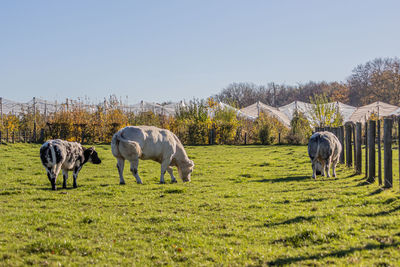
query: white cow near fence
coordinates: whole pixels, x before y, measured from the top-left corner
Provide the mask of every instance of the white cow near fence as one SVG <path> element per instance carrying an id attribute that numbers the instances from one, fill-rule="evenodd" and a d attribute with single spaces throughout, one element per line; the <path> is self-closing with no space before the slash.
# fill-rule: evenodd
<path id="1" fill-rule="evenodd" d="M 165 183 L 164 175 L 167 170 L 170 175 L 172 183 L 176 182 L 173 172 L 172 166 L 176 166 L 178 170 L 181 179 L 185 182 L 190 181 L 190 176 L 193 170 L 194 165 L 193 161 L 189 159 L 183 146 L 177 136 L 168 130 L 150 126 L 129 126 L 122 129 L 115 134 L 112 139 L 111 146 L 113 155 L 117 158 L 117 167 L 120 179 L 120 184 L 125 184 L 123 173 L 125 160 L 130 161 L 130 169 L 136 179 L 137 183 L 141 184 L 142 181 L 138 174 L 138 169 L 139 159 L 146 160 L 153 160 L 161 164 L 161 170 L 160 183 Z"/>
<path id="2" fill-rule="evenodd" d="M 314 133 L 311 137 L 308 144 L 308 153 L 311 160 L 313 172 L 312 178 L 316 178 L 317 171 L 321 171 L 323 176 L 327 171 L 327 177 L 330 177 L 330 172 L 329 170 L 332 164 L 333 177 L 336 177 L 336 166 L 339 160 L 342 148 L 341 144 L 338 139 L 333 133 L 324 131 Z"/>

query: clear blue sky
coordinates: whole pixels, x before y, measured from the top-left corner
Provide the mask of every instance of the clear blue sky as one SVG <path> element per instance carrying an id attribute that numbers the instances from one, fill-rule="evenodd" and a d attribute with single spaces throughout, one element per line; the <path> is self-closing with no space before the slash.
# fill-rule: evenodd
<path id="1" fill-rule="evenodd" d="M 94 102 L 112 94 L 135 103 L 141 100 L 158 102 L 207 97 L 217 93 L 232 82 L 252 82 L 265 85 L 269 82 L 295 84 L 310 81 L 343 81 L 350 75 L 353 68 L 375 58 L 400 56 L 400 1 L 379 1 L 351 0 L 331 1 L 317 0 L 313 1 L 221 0 L 180 0 L 106 1 L 92 0 L 60 1 L 2 0 L 0 4 L 0 96 L 17 101 L 28 101 L 34 96 L 54 100 L 87 96 Z"/>

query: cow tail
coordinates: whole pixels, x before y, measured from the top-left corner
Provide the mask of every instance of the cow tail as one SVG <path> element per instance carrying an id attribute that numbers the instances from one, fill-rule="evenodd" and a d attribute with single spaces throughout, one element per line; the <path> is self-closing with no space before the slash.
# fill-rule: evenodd
<path id="1" fill-rule="evenodd" d="M 112 138 L 111 144 L 112 154 L 116 157 L 121 157 L 119 150 L 119 142 L 120 142 L 118 138 L 119 132 L 115 134 L 114 134 Z"/>
<path id="2" fill-rule="evenodd" d="M 314 160 L 316 160 L 318 158 L 320 146 L 321 137 L 320 134 L 317 138 L 317 144 L 316 155 L 315 153 L 316 156 Z"/>
<path id="3" fill-rule="evenodd" d="M 135 153 L 139 157 L 141 156 L 142 152 L 140 145 L 137 142 L 126 139 L 123 137 L 122 137 L 120 132 L 119 132 L 115 134 L 114 133 L 111 144 L 112 148 L 112 152 L 115 157 L 122 157 L 122 156 L 119 150 L 119 146 L 120 142 L 124 142 L 122 143 L 126 144 L 132 148 Z"/>

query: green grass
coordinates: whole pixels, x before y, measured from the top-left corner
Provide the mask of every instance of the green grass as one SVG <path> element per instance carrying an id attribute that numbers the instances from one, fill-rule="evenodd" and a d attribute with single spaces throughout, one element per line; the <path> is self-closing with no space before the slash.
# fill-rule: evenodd
<path id="1" fill-rule="evenodd" d="M 354 176 L 353 171 L 340 165 L 337 178 L 323 178 L 311 179 L 311 169 L 305 146 L 205 146 L 187 147 L 187 152 L 196 164 L 191 183 L 158 185 L 160 165 L 149 161 L 140 161 L 139 172 L 145 184 L 138 186 L 126 165 L 125 170 L 126 185 L 120 186 L 114 159 L 108 146 L 98 146 L 97 150 L 102 161 L 101 165 L 86 164 L 78 178 L 78 189 L 72 189 L 72 178 L 68 182 L 68 188 L 52 192 L 38 155 L 39 145 L 17 144 L 0 146 L 0 265 L 85 265 L 89 264 L 114 266 L 119 265 L 156 266 L 161 265 L 186 266 L 223 265 L 229 266 L 296 265 L 400 265 L 400 204 L 396 163 L 394 189 L 381 191 L 377 184 L 364 185 L 364 175 Z M 57 187 L 61 188 L 62 178 L 60 174 Z"/>

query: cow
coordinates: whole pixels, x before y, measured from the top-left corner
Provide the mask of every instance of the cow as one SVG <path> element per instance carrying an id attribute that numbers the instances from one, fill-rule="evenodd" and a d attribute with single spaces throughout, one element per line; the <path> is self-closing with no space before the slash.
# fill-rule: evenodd
<path id="1" fill-rule="evenodd" d="M 311 137 L 308 144 L 308 153 L 311 160 L 313 172 L 312 178 L 316 179 L 316 174 L 320 171 L 324 177 L 326 171 L 328 177 L 330 177 L 330 168 L 332 164 L 333 177 L 336 177 L 336 166 L 339 160 L 340 155 L 342 148 L 341 144 L 335 135 L 330 132 L 323 131 L 314 133 Z"/>
<path id="2" fill-rule="evenodd" d="M 130 169 L 138 184 L 143 184 L 138 172 L 139 159 L 144 160 L 152 160 L 161 164 L 161 170 L 160 183 L 165 184 L 164 175 L 167 170 L 171 178 L 171 183 L 176 183 L 177 181 L 173 174 L 173 166 L 177 167 L 179 175 L 183 182 L 190 182 L 190 176 L 194 167 L 193 161 L 189 159 L 183 146 L 177 136 L 170 131 L 165 129 L 161 129 L 153 126 L 127 126 L 114 134 L 111 142 L 112 154 L 117 160 L 117 167 L 119 174 L 120 184 L 125 184 L 123 176 L 124 164 L 127 159 L 130 163 Z"/>
<path id="3" fill-rule="evenodd" d="M 52 190 L 56 190 L 56 180 L 60 170 L 62 170 L 63 176 L 63 188 L 67 187 L 66 185 L 68 177 L 68 171 L 73 170 L 73 187 L 77 189 L 77 177 L 79 172 L 85 163 L 90 162 L 94 164 L 100 164 L 101 162 L 94 147 L 87 148 L 83 147 L 78 142 L 70 142 L 58 139 L 55 140 L 49 140 L 42 145 L 40 149 L 40 155 L 41 161 L 47 172 L 48 178 L 51 184 Z"/>

